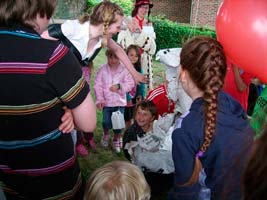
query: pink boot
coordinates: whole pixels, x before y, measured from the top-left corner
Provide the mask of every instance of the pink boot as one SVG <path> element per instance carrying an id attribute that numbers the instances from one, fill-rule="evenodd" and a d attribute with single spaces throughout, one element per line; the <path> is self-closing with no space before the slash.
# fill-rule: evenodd
<path id="1" fill-rule="evenodd" d="M 93 138 L 88 141 L 88 142 L 92 150 L 95 150 L 96 149 L 96 145 L 94 139 Z"/>
<path id="2" fill-rule="evenodd" d="M 88 152 L 86 148 L 83 144 L 78 144 L 80 145 L 76 146 L 76 150 L 79 155 L 83 156 L 83 157 L 88 155 Z"/>

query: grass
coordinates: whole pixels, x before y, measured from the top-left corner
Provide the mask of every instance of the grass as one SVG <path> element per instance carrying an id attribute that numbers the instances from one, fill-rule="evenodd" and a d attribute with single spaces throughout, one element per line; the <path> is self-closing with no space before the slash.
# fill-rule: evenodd
<path id="1" fill-rule="evenodd" d="M 97 146 L 96 150 L 93 150 L 89 149 L 89 155 L 85 157 L 78 157 L 78 158 L 83 176 L 84 179 L 87 180 L 91 173 L 96 169 L 104 165 L 104 164 L 114 160 L 125 160 L 123 153 L 118 153 L 118 154 L 114 152 L 109 148 L 110 149 L 104 149 L 101 145 L 100 143 L 102 134 L 102 124 L 101 126 L 102 118 L 102 113 L 99 111 L 97 111 L 97 125 L 96 129 L 94 133 L 94 136 Z M 102 64 L 106 63 L 105 50 L 101 50 L 101 51 L 94 61 L 94 71 L 91 77 L 91 82 L 90 86 L 92 93 L 93 98 L 95 98 L 93 90 L 93 85 L 96 71 Z M 163 65 L 157 61 L 153 61 L 154 70 L 153 68 L 155 86 L 156 86 L 162 83 L 163 79 L 163 75 L 164 69 Z"/>

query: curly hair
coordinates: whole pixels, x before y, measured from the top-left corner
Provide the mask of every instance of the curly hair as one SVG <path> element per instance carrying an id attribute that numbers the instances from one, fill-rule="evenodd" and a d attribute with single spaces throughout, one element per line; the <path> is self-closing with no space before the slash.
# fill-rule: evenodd
<path id="1" fill-rule="evenodd" d="M 223 89 L 224 84 L 224 80 L 226 73 L 226 58 L 223 49 L 222 45 L 217 41 L 215 39 L 203 36 L 199 36 L 190 40 L 182 47 L 180 63 L 182 68 L 188 72 L 190 77 L 197 87 L 203 92 L 204 106 L 204 141 L 196 156 L 195 167 L 192 175 L 190 179 L 186 184 L 190 185 L 197 181 L 198 175 L 202 167 L 199 157 L 205 152 L 210 145 L 212 141 L 213 137 L 215 133 L 216 124 L 216 120 L 218 105 L 218 95 L 219 91 Z"/>

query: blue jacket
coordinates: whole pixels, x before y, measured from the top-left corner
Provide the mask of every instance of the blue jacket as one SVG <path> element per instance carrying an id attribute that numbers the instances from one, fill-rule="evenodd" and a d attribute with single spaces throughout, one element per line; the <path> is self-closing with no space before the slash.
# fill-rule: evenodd
<path id="1" fill-rule="evenodd" d="M 219 101 L 217 117 L 216 131 L 211 144 L 200 160 L 207 176 L 205 182 L 206 186 L 211 189 L 211 199 L 218 200 L 218 199 L 237 200 L 241 199 L 241 180 L 240 180 L 253 140 L 254 133 L 250 127 L 246 114 L 240 104 L 231 97 L 225 93 L 221 92 L 219 95 Z M 198 199 L 198 194 L 200 187 L 199 183 L 185 187 L 177 186 L 187 182 L 192 174 L 194 166 L 195 157 L 203 142 L 204 133 L 203 102 L 203 98 L 199 98 L 194 100 L 188 113 L 186 113 L 177 120 L 175 129 L 172 136 L 173 144 L 173 148 L 172 150 L 175 167 L 175 187 L 170 193 L 169 199 L 189 200 L 194 200 Z"/>

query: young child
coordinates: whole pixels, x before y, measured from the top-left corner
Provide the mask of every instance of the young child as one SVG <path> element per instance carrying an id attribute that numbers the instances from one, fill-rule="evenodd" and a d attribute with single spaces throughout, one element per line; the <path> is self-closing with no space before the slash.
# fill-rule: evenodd
<path id="1" fill-rule="evenodd" d="M 114 161 L 105 165 L 93 172 L 93 173 L 89 179 L 84 196 L 84 200 L 104 200 L 102 199 L 109 200 L 116 200 L 114 199 L 121 200 L 150 200 L 150 190 L 149 186 L 146 181 L 144 176 L 140 169 L 134 165 L 128 162 L 124 161 Z"/>
<path id="2" fill-rule="evenodd" d="M 156 105 L 151 101 L 144 100 L 137 104 L 134 117 L 135 121 L 134 124 L 127 129 L 124 134 L 123 141 L 124 153 L 125 157 L 144 171 L 145 177 L 151 188 L 151 193 L 152 199 L 156 198 L 160 196 L 166 196 L 167 191 L 172 187 L 173 181 L 173 176 L 174 167 L 172 159 L 172 154 L 171 150 L 167 150 L 162 148 L 163 143 L 159 141 L 156 137 L 153 126 L 157 111 Z M 145 146 L 146 142 L 150 145 Z"/>
<path id="3" fill-rule="evenodd" d="M 185 43 L 182 48 L 180 55 L 180 59 L 181 69 L 179 79 L 185 92 L 192 98 L 193 102 L 188 112 L 183 114 L 176 121 L 174 130 L 172 134 L 172 153 L 175 169 L 175 184 L 167 199 L 176 200 L 198 199 L 200 187 L 199 182 L 199 174 L 203 169 L 206 175 L 204 183 L 210 191 L 211 199 L 217 199 L 238 200 L 242 199 L 241 184 L 242 175 L 253 140 L 254 133 L 250 127 L 246 113 L 240 104 L 229 95 L 223 91 L 225 77 L 227 70 L 226 57 L 222 45 L 216 40 L 209 37 L 201 36 L 197 36 Z M 241 164 L 235 168 L 234 163 L 238 161 Z"/>
<path id="4" fill-rule="evenodd" d="M 134 158 L 134 149 L 137 145 L 138 137 L 140 138 L 144 136 L 148 132 L 152 131 L 153 126 L 153 122 L 155 119 L 157 113 L 155 104 L 151 101 L 142 101 L 136 106 L 135 113 L 135 119 L 133 125 L 130 126 L 125 132 L 123 138 L 123 146 L 125 157 L 129 160 L 134 162 L 132 158 Z"/>
<path id="5" fill-rule="evenodd" d="M 109 143 L 109 131 L 112 127 L 111 117 L 113 112 L 119 111 L 124 115 L 124 109 L 126 105 L 126 93 L 132 90 L 133 87 L 135 87 L 135 83 L 132 77 L 124 66 L 120 62 L 118 58 L 112 50 L 108 49 L 106 52 L 107 59 L 107 63 L 101 66 L 102 67 L 98 70 L 95 78 L 94 87 L 96 98 L 96 105 L 98 109 L 103 111 L 103 115 L 102 124 L 104 133 L 101 142 L 103 147 L 108 147 Z M 122 148 L 121 129 L 113 129 L 114 134 L 113 141 L 113 148 L 115 152 L 119 153 L 121 148 Z"/>
<path id="6" fill-rule="evenodd" d="M 145 98 L 145 87 L 144 83 L 142 83 L 138 85 L 132 91 L 127 93 L 127 104 L 125 108 L 125 112 L 124 115 L 126 126 L 126 130 L 133 122 L 133 111 L 136 103 L 140 102 L 141 101 Z M 137 72 L 142 73 L 143 75 L 143 70 L 141 66 L 141 56 L 140 47 L 139 47 L 136 45 L 131 45 L 127 48 L 126 52 L 131 62 L 134 66 Z"/>

